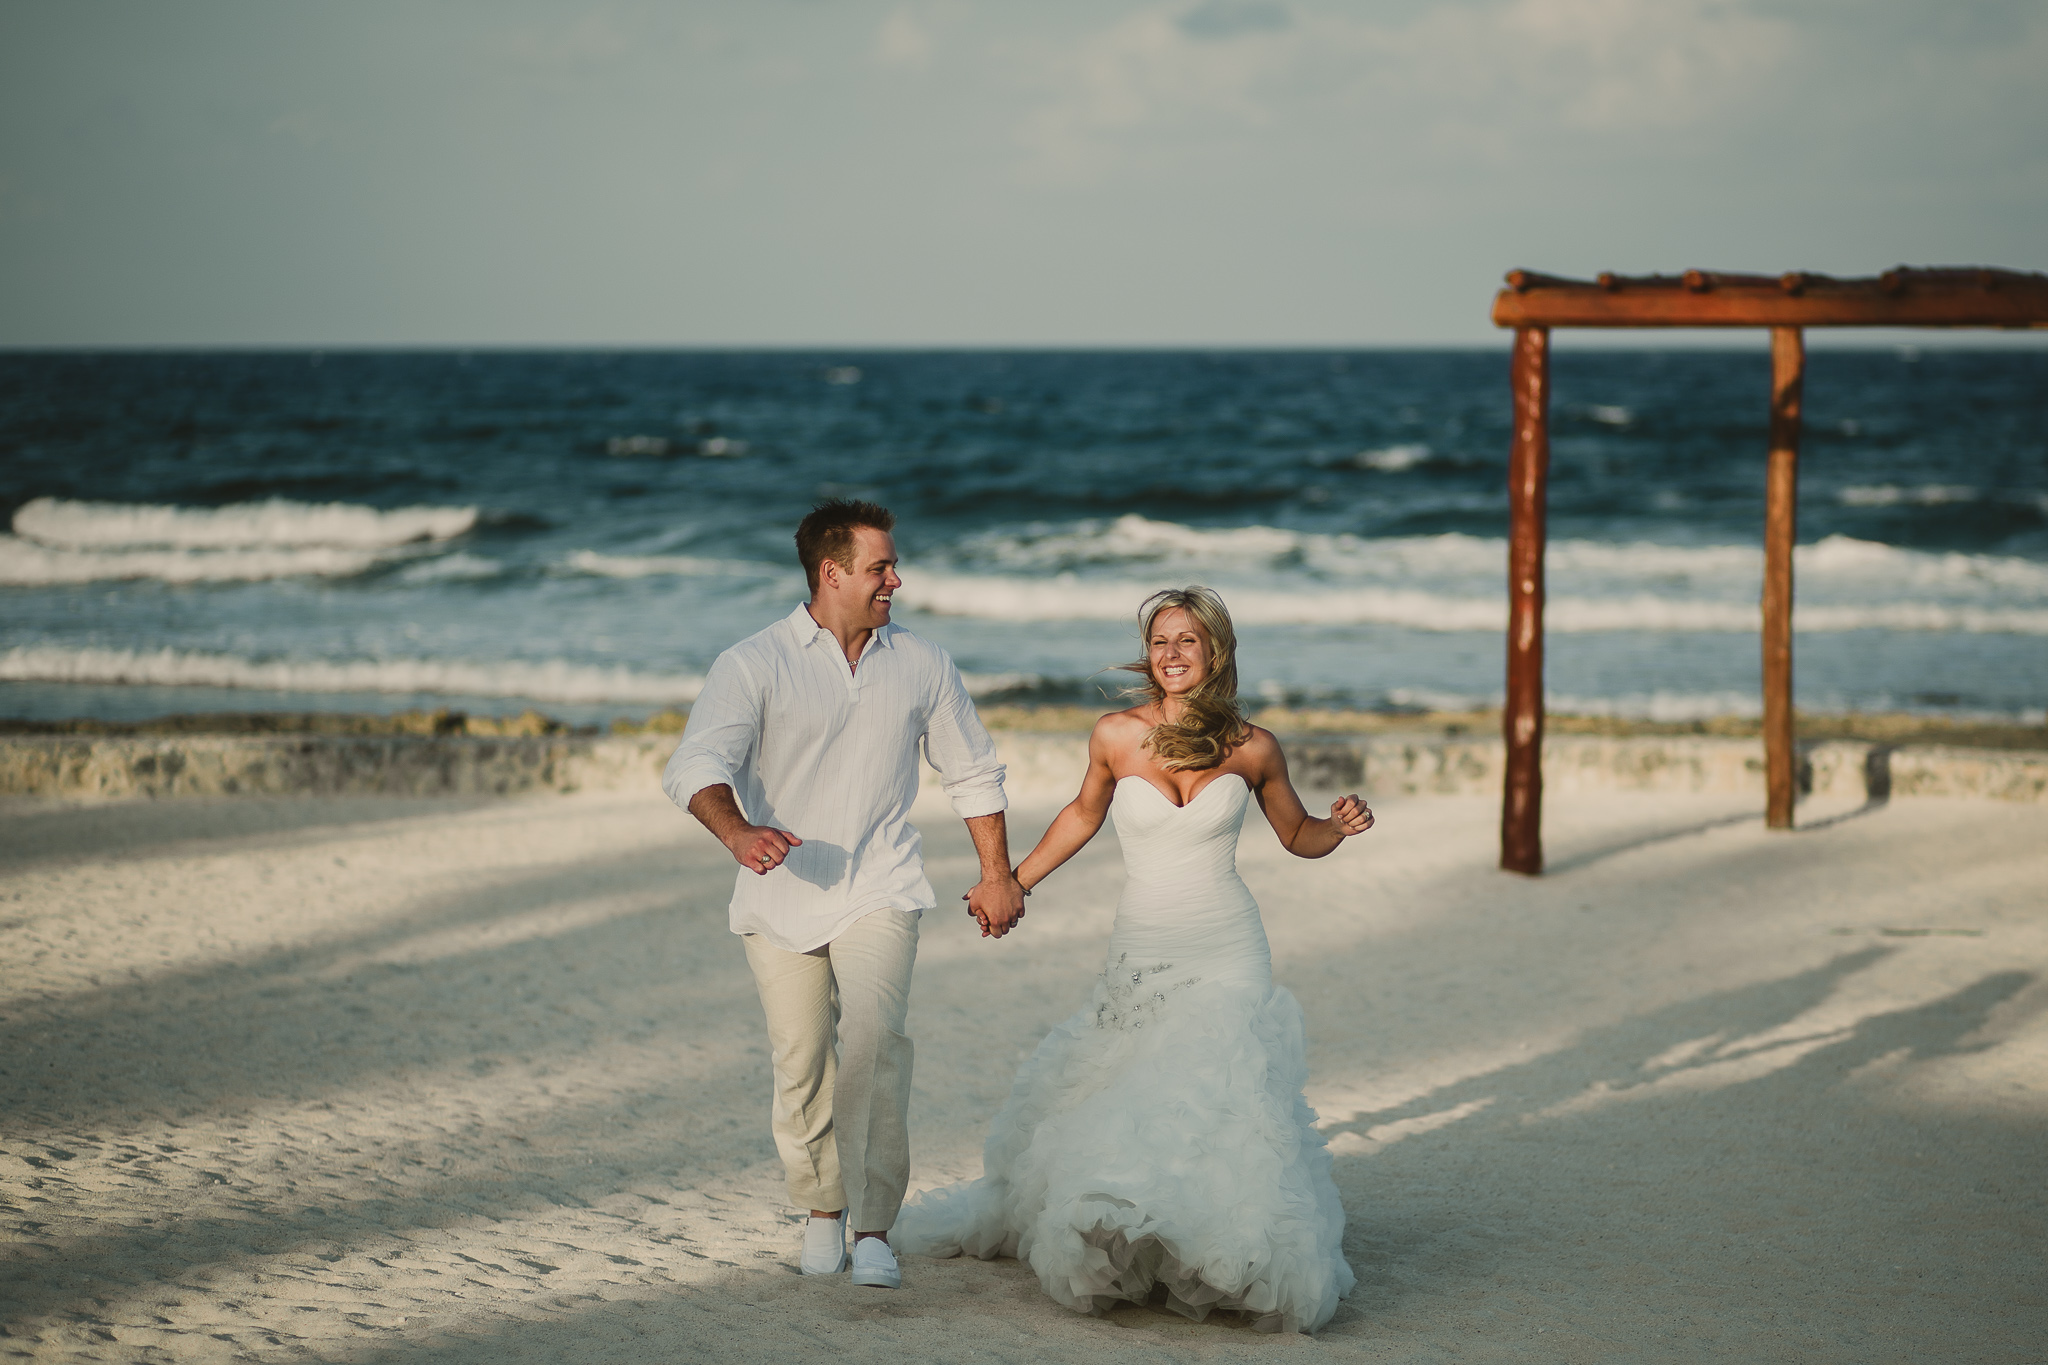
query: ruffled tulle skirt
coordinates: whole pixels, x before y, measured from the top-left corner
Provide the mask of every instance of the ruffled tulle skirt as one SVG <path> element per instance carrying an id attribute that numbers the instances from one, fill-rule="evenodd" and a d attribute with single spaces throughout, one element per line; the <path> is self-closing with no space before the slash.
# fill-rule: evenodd
<path id="1" fill-rule="evenodd" d="M 923 1193 L 905 1207 L 890 1236 L 897 1249 L 927 1256 L 1013 1256 L 1028 1262 L 1054 1300 L 1082 1312 L 1163 1294 L 1167 1305 L 1197 1321 L 1218 1308 L 1242 1311 L 1266 1330 L 1312 1331 L 1327 1322 L 1355 1279 L 1341 1252 L 1344 1213 L 1331 1178 L 1331 1160 L 1301 1092 L 1306 1073 L 1303 1015 L 1289 991 L 1269 985 L 1187 983 L 1132 1006 L 1130 990 L 1114 991 L 1104 979 L 1088 1006 L 1051 1032 L 1023 1066 L 986 1142 L 982 1178 Z"/>

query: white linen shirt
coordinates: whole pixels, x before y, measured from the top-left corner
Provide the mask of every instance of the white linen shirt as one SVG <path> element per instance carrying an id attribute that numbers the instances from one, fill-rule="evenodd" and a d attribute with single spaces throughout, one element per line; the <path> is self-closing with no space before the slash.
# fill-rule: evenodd
<path id="1" fill-rule="evenodd" d="M 936 896 L 923 870 L 920 835 L 906 818 L 918 791 L 920 751 L 938 772 L 956 813 L 964 819 L 1004 811 L 1003 768 L 952 660 L 942 649 L 891 623 L 874 630 L 854 669 L 835 640 L 800 604 L 785 618 L 723 652 L 713 664 L 663 777 L 663 789 L 679 807 L 708 786 L 729 785 L 749 822 L 795 833 L 801 840 L 781 866 L 764 875 L 739 869 L 730 909 L 730 928 L 793 952 L 807 952 L 831 940 L 864 915 L 885 907 L 912 913 L 935 907 Z"/>

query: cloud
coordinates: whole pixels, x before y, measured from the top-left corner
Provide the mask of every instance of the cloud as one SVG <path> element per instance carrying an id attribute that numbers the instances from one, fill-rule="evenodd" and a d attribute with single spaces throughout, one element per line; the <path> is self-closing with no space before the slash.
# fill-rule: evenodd
<path id="1" fill-rule="evenodd" d="M 585 77 L 610 68 L 631 53 L 633 43 L 608 13 L 592 12 L 566 22 L 524 25 L 491 33 L 483 42 L 486 54 L 500 64 L 546 86 L 571 87 Z"/>
<path id="2" fill-rule="evenodd" d="M 1415 10 L 1402 20 L 1380 20 L 1332 7 L 1287 9 L 1261 0 L 1208 0 L 1191 11 L 1148 8 L 1099 29 L 1053 60 L 1042 83 L 1053 95 L 1026 119 L 1019 135 L 1039 172 L 1066 179 L 1097 179 L 1185 134 L 1290 136 L 1295 128 L 1356 127 L 1368 141 L 1394 135 L 1422 140 L 1422 150 L 1460 149 L 1504 157 L 1556 130 L 1626 137 L 1687 128 L 1746 107 L 1792 55 L 1797 35 L 1789 20 L 1741 0 L 1456 0 Z"/>
<path id="3" fill-rule="evenodd" d="M 934 36 L 912 8 L 906 5 L 893 9 L 884 20 L 876 39 L 875 56 L 884 65 L 922 69 L 929 64 L 935 48 Z"/>
<path id="4" fill-rule="evenodd" d="M 1250 33 L 1280 31 L 1290 26 L 1291 17 L 1286 7 L 1271 0 L 1206 0 L 1179 19 L 1179 26 L 1183 32 L 1196 39 L 1226 40 Z"/>
<path id="5" fill-rule="evenodd" d="M 1188 134 L 1200 137 L 1269 125 L 1273 115 L 1265 94 L 1272 81 L 1300 63 L 1298 46 L 1285 30 L 1240 28 L 1229 43 L 1191 34 L 1184 20 L 1161 8 L 1140 11 L 1092 35 L 1051 60 L 1040 82 L 1054 92 L 1052 98 L 1027 116 L 1019 133 L 1034 177 L 1082 182 L 1104 178 L 1129 156 Z"/>
<path id="6" fill-rule="evenodd" d="M 1727 0 L 1520 0 L 1500 14 L 1498 30 L 1485 45 L 1488 62 L 1499 75 L 1521 74 L 1521 88 L 1538 113 L 1573 128 L 1600 131 L 1683 128 L 1743 102 L 1788 61 L 1797 42 L 1796 31 L 1788 21 Z"/>

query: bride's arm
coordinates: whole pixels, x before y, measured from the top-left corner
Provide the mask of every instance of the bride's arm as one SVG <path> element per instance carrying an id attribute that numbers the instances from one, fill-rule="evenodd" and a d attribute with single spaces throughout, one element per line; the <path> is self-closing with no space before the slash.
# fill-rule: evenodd
<path id="1" fill-rule="evenodd" d="M 1078 795 L 1061 810 L 1032 851 L 1018 865 L 1016 876 L 1027 890 L 1043 880 L 1087 844 L 1101 828 L 1114 793 L 1111 757 L 1115 747 L 1110 731 L 1116 716 L 1100 719 L 1090 737 L 1088 766 Z"/>
<path id="2" fill-rule="evenodd" d="M 1285 850 L 1302 858 L 1320 858 L 1335 850 L 1344 838 L 1369 830 L 1375 821 L 1369 807 L 1355 794 L 1344 796 L 1332 804 L 1330 817 L 1311 817 L 1292 785 L 1282 747 L 1270 732 L 1254 727 L 1253 738 L 1246 744 L 1246 755 L 1256 767 L 1259 778 L 1255 790 L 1259 803 Z"/>

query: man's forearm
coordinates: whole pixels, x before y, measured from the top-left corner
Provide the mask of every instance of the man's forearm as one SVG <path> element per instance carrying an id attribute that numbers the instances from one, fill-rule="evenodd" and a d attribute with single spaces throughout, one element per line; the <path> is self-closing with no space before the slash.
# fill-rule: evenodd
<path id="1" fill-rule="evenodd" d="M 997 880 L 1011 877 L 1012 871 L 1007 841 L 1006 814 L 1000 811 L 991 814 L 967 818 L 965 822 L 976 848 L 984 880 Z"/>
<path id="2" fill-rule="evenodd" d="M 1009 860 L 1005 814 L 998 812 L 988 815 L 966 818 L 967 824 L 981 862 L 981 879 L 968 894 L 969 910 L 981 925 L 984 936 L 1002 938 L 1022 915 L 1024 892 L 1014 876 Z"/>
<path id="3" fill-rule="evenodd" d="M 686 810 L 723 843 L 730 844 L 734 836 L 750 826 L 738 806 L 732 788 L 725 784 L 718 784 L 701 789 L 690 797 Z"/>
<path id="4" fill-rule="evenodd" d="M 746 820 L 729 785 L 719 784 L 699 790 L 690 799 L 687 808 L 731 853 L 741 866 L 762 877 L 784 863 L 792 848 L 804 842 L 792 832 L 756 826 Z"/>

